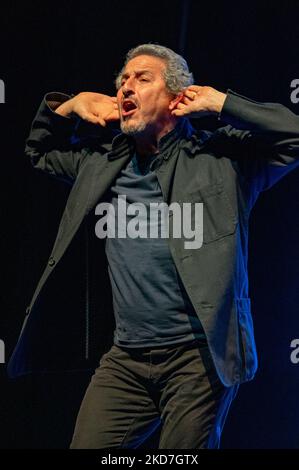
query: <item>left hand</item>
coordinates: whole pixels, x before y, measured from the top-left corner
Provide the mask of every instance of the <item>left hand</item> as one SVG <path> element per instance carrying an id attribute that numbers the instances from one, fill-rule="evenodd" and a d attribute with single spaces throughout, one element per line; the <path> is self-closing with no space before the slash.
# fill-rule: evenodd
<path id="1" fill-rule="evenodd" d="M 224 93 L 220 92 L 213 88 L 208 86 L 202 86 L 192 85 L 184 90 L 182 98 L 173 110 L 172 115 L 180 117 L 183 116 L 187 116 L 193 118 L 201 117 L 208 114 L 219 114 L 221 111 L 227 95 Z"/>

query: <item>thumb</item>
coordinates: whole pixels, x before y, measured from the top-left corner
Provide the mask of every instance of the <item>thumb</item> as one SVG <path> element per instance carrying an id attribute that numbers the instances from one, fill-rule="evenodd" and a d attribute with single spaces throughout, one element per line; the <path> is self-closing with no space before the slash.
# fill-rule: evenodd
<path id="1" fill-rule="evenodd" d="M 182 109 L 174 109 L 171 113 L 172 115 L 180 117 L 178 116 L 184 116 L 185 114 L 184 110 Z"/>

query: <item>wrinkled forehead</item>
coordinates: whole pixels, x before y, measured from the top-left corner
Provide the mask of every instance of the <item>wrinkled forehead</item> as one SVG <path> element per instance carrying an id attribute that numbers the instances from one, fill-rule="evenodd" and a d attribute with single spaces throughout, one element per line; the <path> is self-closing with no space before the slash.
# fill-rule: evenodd
<path id="1" fill-rule="evenodd" d="M 155 75 L 159 74 L 162 75 L 166 68 L 166 61 L 161 58 L 153 56 L 147 55 L 140 55 L 128 61 L 128 62 L 125 66 L 122 71 L 122 75 L 130 75 L 142 71 L 147 71 Z"/>

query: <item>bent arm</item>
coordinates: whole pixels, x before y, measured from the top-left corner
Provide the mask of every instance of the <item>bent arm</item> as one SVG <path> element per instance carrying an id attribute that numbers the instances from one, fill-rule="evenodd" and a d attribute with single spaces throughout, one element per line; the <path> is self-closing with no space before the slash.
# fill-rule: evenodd
<path id="1" fill-rule="evenodd" d="M 223 129 L 229 139 L 245 145 L 246 151 L 241 153 L 237 161 L 238 167 L 243 176 L 253 184 L 256 192 L 268 189 L 281 178 L 299 165 L 299 117 L 283 105 L 276 103 L 262 103 L 247 98 L 228 89 L 227 97 L 218 119 L 230 124 Z"/>
<path id="2" fill-rule="evenodd" d="M 66 118 L 54 112 L 55 108 L 70 98 L 70 96 L 60 93 L 48 93 L 44 98 L 33 121 L 30 133 L 26 143 L 25 153 L 29 157 L 33 167 L 65 181 L 72 183 L 76 177 L 86 155 L 86 150 L 75 145 L 72 145 L 72 137 L 79 119 L 80 118 Z"/>
<path id="3" fill-rule="evenodd" d="M 34 167 L 64 181 L 71 183 L 75 180 L 90 151 L 91 143 L 94 151 L 95 139 L 91 139 L 87 136 L 81 140 L 75 138 L 75 132 L 81 119 L 96 125 L 99 132 L 95 147 L 97 153 L 105 153 L 113 134 L 111 130 L 105 128 L 107 122 L 116 121 L 119 115 L 114 97 L 96 93 L 85 92 L 81 93 L 74 98 L 62 93 L 52 92 L 45 96 L 40 106 L 32 125 L 30 134 L 27 140 L 25 152 Z"/>

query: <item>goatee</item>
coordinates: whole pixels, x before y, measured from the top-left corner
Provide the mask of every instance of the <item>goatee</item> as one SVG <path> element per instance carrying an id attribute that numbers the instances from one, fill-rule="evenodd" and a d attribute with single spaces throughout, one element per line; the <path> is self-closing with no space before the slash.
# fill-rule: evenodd
<path id="1" fill-rule="evenodd" d="M 146 127 L 146 123 L 145 122 L 141 122 L 137 124 L 131 123 L 128 121 L 122 121 L 120 126 L 123 133 L 127 135 L 132 135 L 132 136 L 140 133 L 144 131 Z"/>

